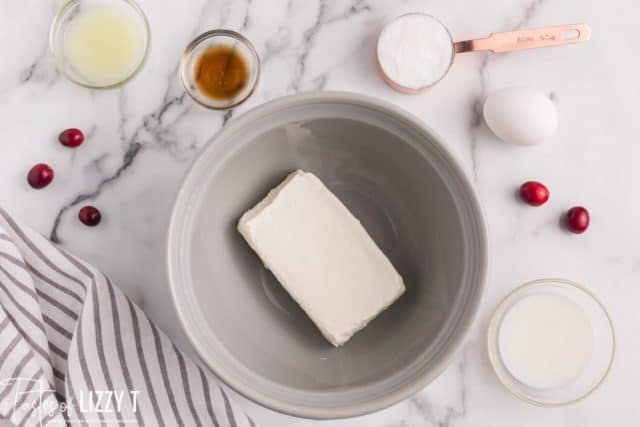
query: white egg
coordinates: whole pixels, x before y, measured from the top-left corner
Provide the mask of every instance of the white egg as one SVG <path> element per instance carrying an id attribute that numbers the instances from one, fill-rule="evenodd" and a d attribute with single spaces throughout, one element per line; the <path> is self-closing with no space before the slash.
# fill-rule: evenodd
<path id="1" fill-rule="evenodd" d="M 533 145 L 543 142 L 555 133 L 558 123 L 558 115 L 556 107 L 545 93 L 531 89 L 521 88 L 511 88 L 497 91 L 489 95 L 484 102 L 483 112 L 486 123 L 496 136 L 506 142 L 521 145 Z"/>

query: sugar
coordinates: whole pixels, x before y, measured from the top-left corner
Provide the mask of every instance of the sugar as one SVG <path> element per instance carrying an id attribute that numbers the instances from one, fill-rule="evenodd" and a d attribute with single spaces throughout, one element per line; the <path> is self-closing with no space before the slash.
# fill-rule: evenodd
<path id="1" fill-rule="evenodd" d="M 450 34 L 443 24 L 431 16 L 424 14 L 409 14 L 398 17 L 383 29 L 378 40 L 377 51 L 378 61 L 380 66 L 387 77 L 397 84 L 406 88 L 417 90 L 427 87 L 437 82 L 446 74 L 453 58 L 453 44 Z"/>

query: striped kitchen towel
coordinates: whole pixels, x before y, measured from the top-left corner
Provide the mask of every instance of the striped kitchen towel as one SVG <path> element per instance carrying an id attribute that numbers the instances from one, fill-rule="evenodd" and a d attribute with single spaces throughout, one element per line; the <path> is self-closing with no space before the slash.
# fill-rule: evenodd
<path id="1" fill-rule="evenodd" d="M 155 326 L 153 322 L 97 269 L 59 248 L 0 209 L 0 418 L 17 426 L 77 425 L 134 426 L 212 426 L 255 427 L 254 423 L 234 405 L 209 373 L 190 360 Z"/>

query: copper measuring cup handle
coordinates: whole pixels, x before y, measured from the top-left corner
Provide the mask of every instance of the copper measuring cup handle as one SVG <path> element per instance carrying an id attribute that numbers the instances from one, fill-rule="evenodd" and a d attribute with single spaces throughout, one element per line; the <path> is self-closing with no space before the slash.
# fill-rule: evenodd
<path id="1" fill-rule="evenodd" d="M 489 50 L 493 52 L 505 52 L 544 47 L 577 43 L 589 40 L 592 31 L 588 25 L 581 23 L 573 24 L 521 30 L 506 32 L 492 33 L 489 37 L 485 38 L 462 41 L 454 43 L 454 49 L 455 53 L 462 53 L 472 51 Z"/>

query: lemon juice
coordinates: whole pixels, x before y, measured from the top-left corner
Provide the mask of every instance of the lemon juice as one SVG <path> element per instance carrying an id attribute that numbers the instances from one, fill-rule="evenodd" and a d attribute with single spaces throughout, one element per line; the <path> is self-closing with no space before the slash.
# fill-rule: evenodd
<path id="1" fill-rule="evenodd" d="M 74 72 L 91 84 L 97 86 L 110 86 L 121 82 L 133 75 L 144 59 L 147 43 L 147 38 L 144 23 L 130 8 L 107 5 L 98 5 L 80 10 L 76 16 L 71 20 L 65 33 L 65 55 Z"/>

